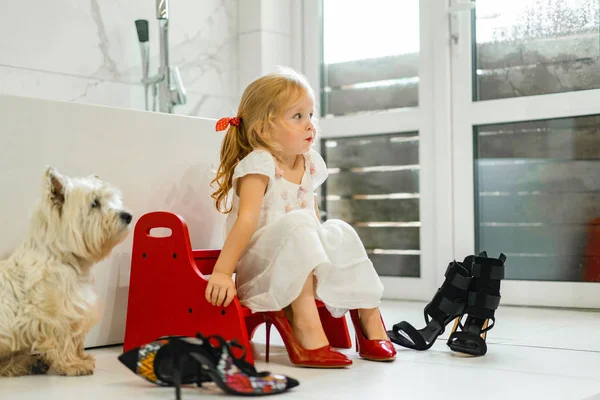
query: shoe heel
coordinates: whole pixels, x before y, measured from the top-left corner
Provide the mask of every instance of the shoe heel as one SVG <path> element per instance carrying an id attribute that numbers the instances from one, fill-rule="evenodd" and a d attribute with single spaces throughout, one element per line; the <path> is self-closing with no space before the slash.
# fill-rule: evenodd
<path id="1" fill-rule="evenodd" d="M 181 400 L 181 387 L 182 373 L 184 365 L 184 359 L 181 355 L 176 352 L 173 356 L 173 381 L 175 388 L 176 400 Z"/>
<path id="2" fill-rule="evenodd" d="M 487 333 L 487 328 L 489 324 L 489 319 L 486 319 L 482 327 L 483 332 L 481 336 L 484 341 L 486 341 Z"/>
<path id="3" fill-rule="evenodd" d="M 272 323 L 270 321 L 266 321 L 266 349 L 265 362 L 269 363 L 270 345 L 270 332 Z"/>
<path id="4" fill-rule="evenodd" d="M 459 325 L 459 323 L 461 319 L 461 317 L 456 317 L 454 324 L 451 330 L 450 334 L 451 334 L 458 330 L 457 329 Z"/>

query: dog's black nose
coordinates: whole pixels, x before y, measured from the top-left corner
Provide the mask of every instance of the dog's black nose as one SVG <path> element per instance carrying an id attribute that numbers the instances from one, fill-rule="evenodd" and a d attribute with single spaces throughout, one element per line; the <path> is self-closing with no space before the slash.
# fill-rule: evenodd
<path id="1" fill-rule="evenodd" d="M 132 215 L 129 213 L 125 212 L 121 212 L 120 215 L 121 220 L 127 224 L 129 224 L 132 220 Z"/>

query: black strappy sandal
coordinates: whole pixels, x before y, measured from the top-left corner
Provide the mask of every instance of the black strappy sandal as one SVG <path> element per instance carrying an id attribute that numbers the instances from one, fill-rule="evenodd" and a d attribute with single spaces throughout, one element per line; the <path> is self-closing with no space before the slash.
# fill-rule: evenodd
<path id="1" fill-rule="evenodd" d="M 501 253 L 498 259 L 487 258 L 487 254 L 484 252 L 474 259 L 471 273 L 473 280 L 469 289 L 465 311 L 467 318 L 465 324 L 461 323 L 462 317 L 456 320 L 447 344 L 454 351 L 479 356 L 485 355 L 487 351 L 486 337 L 488 332 L 495 324 L 495 311 L 500 303 L 500 285 L 504 275 L 506 256 Z M 492 325 L 488 324 L 491 319 Z"/>
<path id="2" fill-rule="evenodd" d="M 173 373 L 173 347 L 170 343 L 170 339 L 176 337 L 180 338 L 184 336 L 167 336 L 156 339 L 155 341 L 130 350 L 118 356 L 120 362 L 135 374 L 149 382 L 159 386 L 174 386 Z M 184 366 L 181 380 L 183 384 L 187 384 L 196 383 L 200 386 L 203 382 L 208 382 L 212 379 L 201 370 L 198 364 L 192 360 L 188 360 Z"/>
<path id="3" fill-rule="evenodd" d="M 182 373 L 187 362 L 191 360 L 199 364 L 202 373 L 207 375 L 225 392 L 236 395 L 256 396 L 282 393 L 300 384 L 297 380 L 283 375 L 272 374 L 267 371 L 258 373 L 253 366 L 244 360 L 246 349 L 235 341 L 228 342 L 219 336 L 213 336 L 205 337 L 198 333 L 196 338 L 186 337 L 176 337 L 169 340 L 173 353 L 173 362 L 174 382 L 176 390 L 176 399 L 181 400 L 181 393 Z M 232 355 L 231 347 L 235 347 L 241 350 L 243 354 L 238 359 Z M 210 342 L 217 342 L 216 346 Z"/>
<path id="4" fill-rule="evenodd" d="M 425 327 L 419 330 L 415 329 L 411 324 L 405 321 L 393 325 L 393 329 L 387 332 L 392 342 L 405 347 L 417 350 L 426 350 L 431 348 L 437 337 L 444 333 L 445 326 L 454 319 L 461 316 L 465 309 L 468 290 L 471 285 L 470 273 L 473 256 L 469 256 L 461 263 L 455 261 L 449 264 L 445 274 L 446 278 L 443 284 L 437 291 L 430 303 L 424 308 Z"/>

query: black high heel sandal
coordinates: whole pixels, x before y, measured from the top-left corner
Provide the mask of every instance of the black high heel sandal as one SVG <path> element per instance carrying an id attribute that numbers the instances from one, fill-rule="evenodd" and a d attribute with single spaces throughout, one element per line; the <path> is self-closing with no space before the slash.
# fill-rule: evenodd
<path id="1" fill-rule="evenodd" d="M 184 336 L 169 336 L 160 338 L 155 341 L 130 350 L 118 356 L 119 361 L 135 374 L 148 381 L 159 386 L 174 386 L 173 357 L 173 346 L 169 344 L 170 339 Z M 196 383 L 200 386 L 204 382 L 208 382 L 212 379 L 201 370 L 197 362 L 188 359 L 183 367 L 181 381 L 184 384 Z"/>
<path id="2" fill-rule="evenodd" d="M 487 352 L 486 333 L 495 326 L 495 311 L 500 303 L 500 284 L 504 276 L 506 256 L 501 253 L 498 259 L 488 258 L 486 253 L 482 252 L 479 256 L 474 258 L 471 274 L 473 278 L 467 297 L 467 305 L 465 309 L 467 316 L 465 324 L 461 323 L 462 317 L 457 318 L 447 344 L 453 351 L 469 354 L 475 356 L 484 356 Z"/>
<path id="3" fill-rule="evenodd" d="M 227 342 L 219 336 L 204 337 L 199 333 L 196 338 L 186 337 L 176 337 L 168 340 L 173 350 L 173 362 L 174 382 L 176 390 L 176 399 L 181 400 L 182 373 L 185 369 L 188 361 L 192 360 L 199 365 L 202 373 L 208 376 L 225 392 L 236 395 L 257 396 L 282 393 L 300 384 L 297 380 L 283 375 L 276 375 L 269 372 L 257 372 L 253 366 L 244 360 L 246 349 L 235 341 Z M 239 348 L 244 354 L 237 359 L 232 355 L 231 347 Z M 215 347 L 210 341 L 219 342 Z"/>
<path id="4" fill-rule="evenodd" d="M 446 278 L 442 285 L 437 291 L 430 303 L 424 308 L 424 316 L 426 324 L 424 328 L 417 330 L 409 323 L 405 321 L 393 325 L 393 329 L 387 332 L 391 341 L 401 346 L 417 350 L 426 350 L 431 348 L 438 336 L 444 333 L 446 325 L 456 318 L 462 315 L 466 306 L 467 293 L 472 281 L 470 275 L 473 256 L 469 256 L 461 263 L 455 261 L 449 264 L 445 274 Z"/>

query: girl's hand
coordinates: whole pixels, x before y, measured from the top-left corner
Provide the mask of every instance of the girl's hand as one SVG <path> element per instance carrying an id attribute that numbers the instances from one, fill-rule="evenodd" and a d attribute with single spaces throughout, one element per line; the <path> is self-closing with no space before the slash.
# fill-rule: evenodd
<path id="1" fill-rule="evenodd" d="M 207 301 L 216 306 L 222 306 L 227 307 L 231 302 L 236 294 L 236 290 L 234 282 L 231 276 L 225 273 L 213 271 L 213 272 L 208 281 L 208 285 L 205 294 Z"/>

